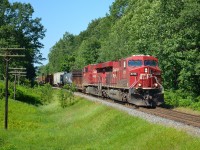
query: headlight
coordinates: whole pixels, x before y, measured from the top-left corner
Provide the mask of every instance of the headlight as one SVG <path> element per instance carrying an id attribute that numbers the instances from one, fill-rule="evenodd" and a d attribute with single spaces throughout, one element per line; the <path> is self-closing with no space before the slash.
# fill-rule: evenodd
<path id="1" fill-rule="evenodd" d="M 158 87 L 158 84 L 156 83 L 153 85 L 156 87 Z"/>
<path id="2" fill-rule="evenodd" d="M 145 68 L 144 71 L 146 74 L 148 72 L 148 68 Z"/>
<path id="3" fill-rule="evenodd" d="M 138 85 L 140 88 L 142 86 L 140 82 Z"/>

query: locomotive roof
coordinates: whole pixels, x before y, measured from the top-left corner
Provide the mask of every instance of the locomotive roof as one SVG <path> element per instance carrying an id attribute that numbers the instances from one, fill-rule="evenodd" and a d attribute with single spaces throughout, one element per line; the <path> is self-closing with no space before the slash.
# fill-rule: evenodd
<path id="1" fill-rule="evenodd" d="M 96 64 L 90 64 L 84 67 L 93 68 L 102 68 L 111 67 L 118 61 L 107 61 L 109 62 L 104 62 Z M 141 60 L 145 59 L 149 59 L 156 60 L 157 62 L 158 59 L 156 57 L 148 55 L 144 55 L 140 54 L 141 55 L 133 55 L 119 60 L 119 61 L 122 60 L 129 59 L 127 60 L 131 59 L 135 59 L 133 58 L 137 59 L 141 59 Z"/>
<path id="2" fill-rule="evenodd" d="M 114 62 L 115 61 L 107 61 L 109 62 L 105 62 L 97 64 L 96 63 L 96 68 L 101 68 L 112 67 Z"/>
<path id="3" fill-rule="evenodd" d="M 132 58 L 141 59 L 149 59 L 158 60 L 156 57 L 148 55 L 133 55 L 124 59 L 134 59 Z"/>

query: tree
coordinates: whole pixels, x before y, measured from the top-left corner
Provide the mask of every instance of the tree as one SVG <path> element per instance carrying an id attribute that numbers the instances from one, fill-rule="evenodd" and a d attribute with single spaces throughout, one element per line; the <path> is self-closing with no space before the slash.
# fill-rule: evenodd
<path id="1" fill-rule="evenodd" d="M 9 0 L 2 0 L 2 2 L 0 6 L 1 11 L 0 16 L 0 25 L 1 23 L 0 30 L 0 43 L 1 47 L 10 47 L 8 46 L 22 47 L 26 49 L 25 53 L 26 57 L 23 62 L 13 62 L 12 66 L 13 65 L 23 66 L 27 68 L 27 76 L 29 79 L 33 79 L 35 75 L 35 72 L 34 63 L 40 63 L 41 60 L 43 60 L 40 50 L 43 46 L 43 45 L 40 41 L 45 35 L 45 31 L 46 31 L 41 23 L 40 24 L 41 20 L 40 18 L 35 18 L 35 19 L 32 17 L 34 10 L 30 4 L 20 3 L 18 2 L 11 4 L 7 1 Z"/>
<path id="2" fill-rule="evenodd" d="M 62 39 L 53 47 L 50 64 L 55 67 L 62 69 L 66 68 L 68 70 L 75 68 L 76 69 L 80 69 L 86 65 L 99 62 L 103 62 L 111 60 L 115 60 L 135 54 L 147 54 L 155 56 L 159 59 L 159 64 L 163 73 L 162 75 L 165 89 L 180 89 L 189 91 L 194 94 L 199 95 L 200 91 L 200 62 L 199 64 L 200 56 L 200 17 L 200 0 L 179 0 L 181 1 L 173 0 L 149 0 L 145 1 L 133 0 L 116 0 L 110 8 L 110 13 L 105 17 L 92 20 L 87 29 L 76 36 L 73 36 L 73 41 L 69 45 L 70 38 Z M 53 58 L 58 55 L 62 55 L 61 59 L 62 65 L 57 65 Z M 62 48 L 64 44 L 67 51 L 61 51 Z"/>

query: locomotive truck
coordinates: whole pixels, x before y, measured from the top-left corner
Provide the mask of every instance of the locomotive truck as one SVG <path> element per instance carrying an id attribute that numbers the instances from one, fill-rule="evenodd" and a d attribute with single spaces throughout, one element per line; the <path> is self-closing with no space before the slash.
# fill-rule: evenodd
<path id="1" fill-rule="evenodd" d="M 76 85 L 78 89 L 86 93 L 106 98 L 110 98 L 119 101 L 127 102 L 135 105 L 140 106 L 155 107 L 162 104 L 164 101 L 164 89 L 161 83 L 161 71 L 158 65 L 158 59 L 152 56 L 146 55 L 134 55 L 129 57 L 121 59 L 117 61 L 112 61 L 96 64 L 92 64 L 85 66 L 82 71 L 72 71 L 72 82 Z"/>

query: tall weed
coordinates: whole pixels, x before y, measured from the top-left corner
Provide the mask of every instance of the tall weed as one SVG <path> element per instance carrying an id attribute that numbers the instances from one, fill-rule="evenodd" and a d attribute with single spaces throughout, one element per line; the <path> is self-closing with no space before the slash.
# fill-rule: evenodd
<path id="1" fill-rule="evenodd" d="M 77 101 L 75 98 L 74 94 L 75 90 L 76 90 L 74 85 L 73 84 L 69 85 L 71 84 L 68 84 L 64 86 L 63 89 L 62 88 L 59 92 L 59 99 L 61 107 L 64 108 L 68 106 L 70 106 L 76 103 Z"/>
<path id="2" fill-rule="evenodd" d="M 36 94 L 37 92 L 40 96 L 40 99 L 43 104 L 47 104 L 51 102 L 52 101 L 53 91 L 52 86 L 50 84 L 46 84 L 43 86 L 39 86 L 35 88 L 34 87 Z"/>

